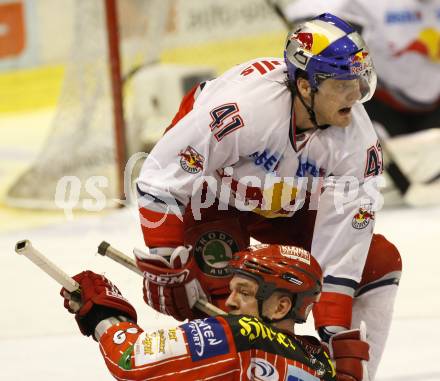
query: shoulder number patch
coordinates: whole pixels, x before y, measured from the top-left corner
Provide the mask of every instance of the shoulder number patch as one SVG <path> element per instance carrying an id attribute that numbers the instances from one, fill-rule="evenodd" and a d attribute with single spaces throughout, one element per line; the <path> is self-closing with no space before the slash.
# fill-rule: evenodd
<path id="1" fill-rule="evenodd" d="M 237 103 L 229 103 L 217 107 L 213 109 L 210 113 L 212 120 L 210 124 L 211 131 L 217 130 L 214 135 L 217 141 L 221 141 L 225 136 L 238 129 L 244 126 L 243 118 L 239 114 L 239 109 Z"/>
<path id="2" fill-rule="evenodd" d="M 383 165 L 382 148 L 380 144 L 379 139 L 374 147 L 373 145 L 367 149 L 366 167 L 365 170 L 364 177 L 377 176 L 383 172 Z"/>

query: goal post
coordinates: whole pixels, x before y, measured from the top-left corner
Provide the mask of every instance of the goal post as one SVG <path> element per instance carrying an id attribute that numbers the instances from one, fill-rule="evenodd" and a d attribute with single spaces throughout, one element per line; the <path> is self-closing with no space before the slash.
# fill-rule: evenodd
<path id="1" fill-rule="evenodd" d="M 7 191 L 5 202 L 8 206 L 36 209 L 58 209 L 64 198 L 74 198 L 74 209 L 85 209 L 84 200 L 92 201 L 98 196 L 105 201 L 105 207 L 119 206 L 117 200 L 124 199 L 124 186 L 123 179 L 127 153 L 141 150 L 142 146 L 136 142 L 135 137 L 141 134 L 140 126 L 131 126 L 127 130 L 124 118 L 125 93 L 122 75 L 137 63 L 146 61 L 147 47 L 156 43 L 151 32 L 161 34 L 161 30 L 149 31 L 146 21 L 149 17 L 156 17 L 150 13 L 164 10 L 155 6 L 160 0 L 76 0 L 65 3 L 72 6 L 61 17 L 73 19 L 69 52 L 63 82 L 48 136 L 40 152 L 31 166 L 22 173 Z M 46 3 L 50 9 L 50 0 L 41 3 Z M 43 7 L 40 12 L 47 11 Z"/>
<path id="2" fill-rule="evenodd" d="M 127 160 L 126 153 L 126 142 L 124 116 L 122 84 L 122 79 L 120 59 L 119 40 L 120 42 L 119 28 L 116 4 L 116 0 L 105 0 L 106 19 L 108 42 L 108 50 L 110 66 L 114 122 L 114 128 L 116 152 L 116 162 L 118 186 L 117 188 L 120 199 L 124 198 L 124 175 L 125 164 Z"/>

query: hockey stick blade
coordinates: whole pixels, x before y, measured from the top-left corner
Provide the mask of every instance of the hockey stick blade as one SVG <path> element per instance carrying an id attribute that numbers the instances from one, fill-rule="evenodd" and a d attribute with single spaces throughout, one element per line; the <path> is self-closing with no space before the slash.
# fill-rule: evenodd
<path id="1" fill-rule="evenodd" d="M 109 257 L 109 258 L 131 270 L 139 275 L 143 275 L 141 270 L 136 266 L 136 262 L 131 258 L 126 255 L 113 247 L 107 242 L 103 241 L 98 247 L 98 254 Z M 210 316 L 225 315 L 226 312 L 206 301 L 201 299 L 198 299 L 195 305 L 196 308 Z"/>

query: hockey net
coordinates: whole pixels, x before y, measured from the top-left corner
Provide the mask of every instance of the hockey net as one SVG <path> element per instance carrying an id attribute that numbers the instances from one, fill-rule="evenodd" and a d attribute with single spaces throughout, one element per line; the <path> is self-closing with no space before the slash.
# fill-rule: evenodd
<path id="1" fill-rule="evenodd" d="M 119 42 L 123 95 L 125 111 L 125 148 L 128 156 L 145 148 L 145 140 L 139 137 L 147 135 L 155 115 L 165 129 L 184 92 L 198 80 L 209 75 L 211 69 L 215 75 L 240 62 L 259 56 L 281 56 L 285 33 L 283 25 L 264 0 L 243 0 L 239 2 L 228 0 L 207 1 L 203 0 L 125 0 L 117 2 L 117 13 L 119 21 Z M 111 89 L 110 62 L 108 47 L 108 29 L 105 14 L 108 1 L 75 0 L 74 5 L 74 27 L 71 52 L 50 133 L 40 153 L 30 168 L 20 175 L 7 192 L 5 203 L 17 207 L 52 209 L 56 208 L 57 187 L 63 177 L 76 178 L 76 183 L 70 183 L 70 192 L 78 192 L 77 208 L 83 208 L 82 200 L 91 199 L 91 193 L 85 184 L 94 177 L 106 179 L 98 188 L 105 198 L 107 207 L 115 205 L 115 200 L 122 197 L 119 191 L 122 177 L 118 167 L 116 151 L 114 101 Z M 144 78 L 136 86 L 137 76 Z M 173 77 L 177 87 L 169 83 Z M 80 184 L 78 189 L 73 189 L 73 184 Z"/>

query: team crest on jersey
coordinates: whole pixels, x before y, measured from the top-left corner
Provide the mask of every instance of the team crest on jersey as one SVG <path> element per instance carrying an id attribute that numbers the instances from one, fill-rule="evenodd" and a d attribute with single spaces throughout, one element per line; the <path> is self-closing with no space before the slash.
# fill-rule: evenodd
<path id="1" fill-rule="evenodd" d="M 199 154 L 193 147 L 189 146 L 187 148 L 179 153 L 180 159 L 180 164 L 182 168 L 189 173 L 194 174 L 202 172 L 205 159 L 201 154 Z"/>
<path id="2" fill-rule="evenodd" d="M 250 359 L 250 364 L 247 370 L 247 376 L 249 380 L 273 381 L 279 381 L 279 374 L 276 368 L 271 363 L 266 360 L 262 358 L 255 357 Z"/>
<path id="3" fill-rule="evenodd" d="M 200 269 L 205 273 L 211 276 L 220 277 L 230 276 L 229 271 L 227 267 L 233 253 L 239 251 L 239 246 L 235 240 L 229 235 L 223 232 L 217 231 L 211 231 L 204 234 L 199 238 L 194 246 L 194 252 L 196 261 Z"/>
<path id="4" fill-rule="evenodd" d="M 375 214 L 373 211 L 372 212 L 370 207 L 361 206 L 358 211 L 354 216 L 352 220 L 352 226 L 356 229 L 363 229 L 369 225 L 370 221 L 375 219 Z"/>
<path id="5" fill-rule="evenodd" d="M 123 330 L 119 330 L 114 333 L 113 338 L 113 342 L 118 345 L 120 345 L 124 343 L 127 337 L 126 333 L 130 334 L 134 334 L 138 333 L 138 329 L 134 327 L 130 327 L 130 328 Z"/>

